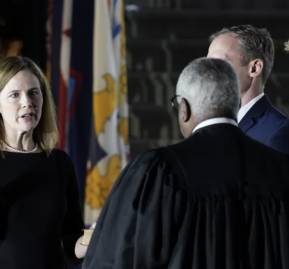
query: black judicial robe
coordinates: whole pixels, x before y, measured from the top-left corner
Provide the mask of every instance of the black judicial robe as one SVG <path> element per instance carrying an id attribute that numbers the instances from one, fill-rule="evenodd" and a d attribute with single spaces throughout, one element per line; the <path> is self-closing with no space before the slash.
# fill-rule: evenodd
<path id="1" fill-rule="evenodd" d="M 289 166 L 288 157 L 269 148 L 247 137 L 237 127 L 227 124 L 216 124 L 200 129 L 187 139 L 178 144 L 150 151 L 141 155 L 126 168 L 116 183 L 102 212 L 95 230 L 83 265 L 83 269 L 159 269 L 163 268 L 174 269 L 238 269 L 268 269 L 289 268 Z"/>

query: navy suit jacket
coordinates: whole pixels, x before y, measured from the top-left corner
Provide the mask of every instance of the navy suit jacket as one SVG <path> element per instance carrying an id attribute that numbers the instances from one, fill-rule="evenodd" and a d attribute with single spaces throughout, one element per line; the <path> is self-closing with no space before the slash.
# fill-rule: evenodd
<path id="1" fill-rule="evenodd" d="M 280 112 L 275 108 L 272 105 L 266 96 L 263 96 L 247 113 L 242 119 L 239 124 L 242 131 L 250 137 L 280 152 L 284 153 L 289 154 L 289 120 Z"/>

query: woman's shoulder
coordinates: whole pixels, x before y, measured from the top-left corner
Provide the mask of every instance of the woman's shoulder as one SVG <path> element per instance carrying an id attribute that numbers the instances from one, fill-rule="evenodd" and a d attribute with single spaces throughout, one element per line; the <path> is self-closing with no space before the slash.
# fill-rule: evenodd
<path id="1" fill-rule="evenodd" d="M 67 153 L 63 150 L 62 149 L 54 148 L 51 152 L 50 154 L 54 156 L 60 157 L 63 158 L 70 158 L 68 154 L 69 153 Z"/>
<path id="2" fill-rule="evenodd" d="M 63 150 L 55 148 L 56 149 L 53 149 L 49 155 L 53 158 L 60 162 L 67 163 L 72 163 L 72 161 L 69 155 Z"/>

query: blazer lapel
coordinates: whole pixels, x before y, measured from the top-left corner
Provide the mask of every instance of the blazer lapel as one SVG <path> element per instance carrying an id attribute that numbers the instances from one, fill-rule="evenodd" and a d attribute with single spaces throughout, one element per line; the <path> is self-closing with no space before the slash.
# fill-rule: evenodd
<path id="1" fill-rule="evenodd" d="M 238 125 L 241 130 L 246 133 L 246 132 L 256 124 L 258 120 L 265 112 L 270 105 L 270 104 L 266 96 L 264 95 L 261 99 L 257 101 L 255 105 L 253 105 L 253 106 L 242 119 L 239 123 Z"/>

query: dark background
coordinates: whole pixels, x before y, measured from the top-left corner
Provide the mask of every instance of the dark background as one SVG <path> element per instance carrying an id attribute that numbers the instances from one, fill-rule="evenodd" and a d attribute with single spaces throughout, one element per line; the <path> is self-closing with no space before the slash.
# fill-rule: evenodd
<path id="1" fill-rule="evenodd" d="M 7 41 L 18 39 L 22 40 L 23 42 L 22 54 L 31 58 L 43 68 L 45 68 L 46 62 L 46 29 L 47 7 L 47 0 L 41 0 L 39 1 L 35 0 L 0 0 L 0 44 L 5 47 Z"/>

